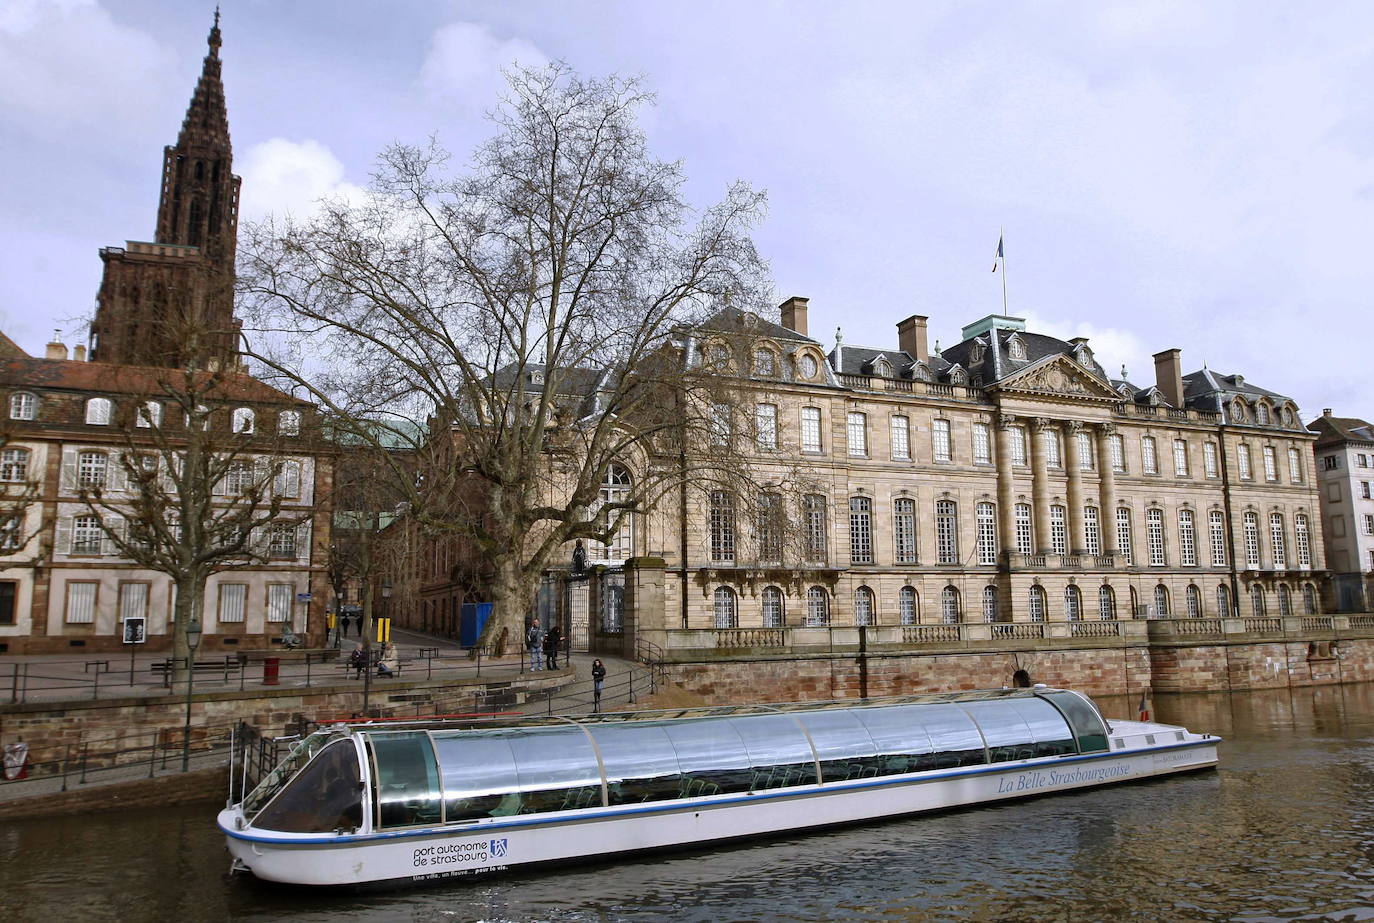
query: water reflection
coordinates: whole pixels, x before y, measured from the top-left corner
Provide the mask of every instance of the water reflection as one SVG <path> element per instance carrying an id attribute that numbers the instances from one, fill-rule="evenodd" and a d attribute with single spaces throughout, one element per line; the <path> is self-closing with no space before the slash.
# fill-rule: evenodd
<path id="1" fill-rule="evenodd" d="M 213 807 L 11 823 L 0 827 L 0 889 L 12 920 L 58 920 L 613 920 L 629 918 L 705 921 L 744 919 L 809 920 L 933 919 L 1050 921 L 1187 919 L 1191 920 L 1374 919 L 1374 817 L 1374 686 L 1155 698 L 1157 718 L 1226 737 L 1218 772 L 713 850 L 640 858 L 490 882 L 378 893 L 310 892 L 227 876 L 228 858 L 210 823 Z M 1137 703 L 1123 699 L 1102 701 L 1108 715 L 1132 716 Z"/>

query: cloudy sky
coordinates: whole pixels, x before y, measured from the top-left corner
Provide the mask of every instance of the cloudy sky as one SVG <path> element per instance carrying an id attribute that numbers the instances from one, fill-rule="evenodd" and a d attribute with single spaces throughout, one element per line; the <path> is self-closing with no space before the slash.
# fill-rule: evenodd
<path id="1" fill-rule="evenodd" d="M 1296 397 L 1308 418 L 1329 405 L 1342 415 L 1374 417 L 1366 380 L 1374 287 L 1374 4 L 1265 2 L 810 2 L 415 0 L 223 0 L 224 73 L 246 218 L 281 209 L 304 213 L 318 196 L 365 184 L 376 152 L 388 143 L 437 136 L 450 150 L 465 152 L 490 132 L 482 113 L 496 101 L 503 66 L 561 59 L 587 74 L 643 74 L 659 99 L 644 121 L 658 156 L 684 160 L 692 201 L 707 206 L 737 177 L 768 191 L 771 214 L 756 239 L 771 264 L 778 294 L 811 297 L 811 334 L 829 346 L 839 325 L 848 345 L 895 345 L 895 322 L 915 312 L 931 316 L 931 337 L 951 346 L 963 325 L 1002 309 L 1001 277 L 990 273 L 1000 228 L 1005 228 L 1009 309 L 1043 333 L 1089 336 L 1103 365 L 1149 384 L 1155 350 L 1182 347 L 1186 371 L 1206 366 Z M 99 247 L 152 236 L 162 145 L 173 142 L 200 67 L 214 3 L 165 0 L 0 0 L 0 327 L 32 353 L 60 326 L 69 344 L 81 339 L 100 279 Z"/>

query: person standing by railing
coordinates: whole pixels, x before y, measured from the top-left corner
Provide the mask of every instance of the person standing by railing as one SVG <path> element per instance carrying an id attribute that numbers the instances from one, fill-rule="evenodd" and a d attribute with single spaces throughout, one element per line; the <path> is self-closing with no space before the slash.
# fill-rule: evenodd
<path id="1" fill-rule="evenodd" d="M 529 659 L 529 670 L 534 671 L 541 671 L 543 667 L 543 646 L 544 634 L 537 619 L 531 618 L 526 635 L 526 643 Z"/>
<path id="2" fill-rule="evenodd" d="M 591 673 L 593 682 L 594 712 L 600 713 L 600 709 L 603 686 L 607 671 L 604 665 L 600 659 L 594 659 L 591 669 Z"/>
<path id="3" fill-rule="evenodd" d="M 558 670 L 558 656 L 561 639 L 561 633 L 558 625 L 554 624 L 548 629 L 543 642 L 543 647 L 547 670 Z"/>

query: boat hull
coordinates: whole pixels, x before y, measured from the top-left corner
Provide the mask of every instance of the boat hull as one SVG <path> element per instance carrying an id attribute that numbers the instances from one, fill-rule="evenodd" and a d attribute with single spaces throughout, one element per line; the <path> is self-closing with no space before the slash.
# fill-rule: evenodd
<path id="1" fill-rule="evenodd" d="M 1209 737 L 1177 744 L 1078 756 L 1054 757 L 774 790 L 482 820 L 464 824 L 361 835 L 294 835 L 236 828 L 237 809 L 225 809 L 218 820 L 237 863 L 264 880 L 309 885 L 352 885 L 381 882 L 412 882 L 485 876 L 532 865 L 579 861 L 623 853 L 695 846 L 718 841 L 824 828 L 1151 778 L 1216 767 L 1218 739 Z"/>

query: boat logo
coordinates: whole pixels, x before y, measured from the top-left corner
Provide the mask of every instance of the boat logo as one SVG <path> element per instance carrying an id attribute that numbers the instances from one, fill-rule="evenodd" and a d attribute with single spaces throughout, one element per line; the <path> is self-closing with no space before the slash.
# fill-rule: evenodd
<path id="1" fill-rule="evenodd" d="M 504 858 L 507 854 L 507 839 L 492 839 L 490 842 L 490 853 L 493 858 Z"/>

